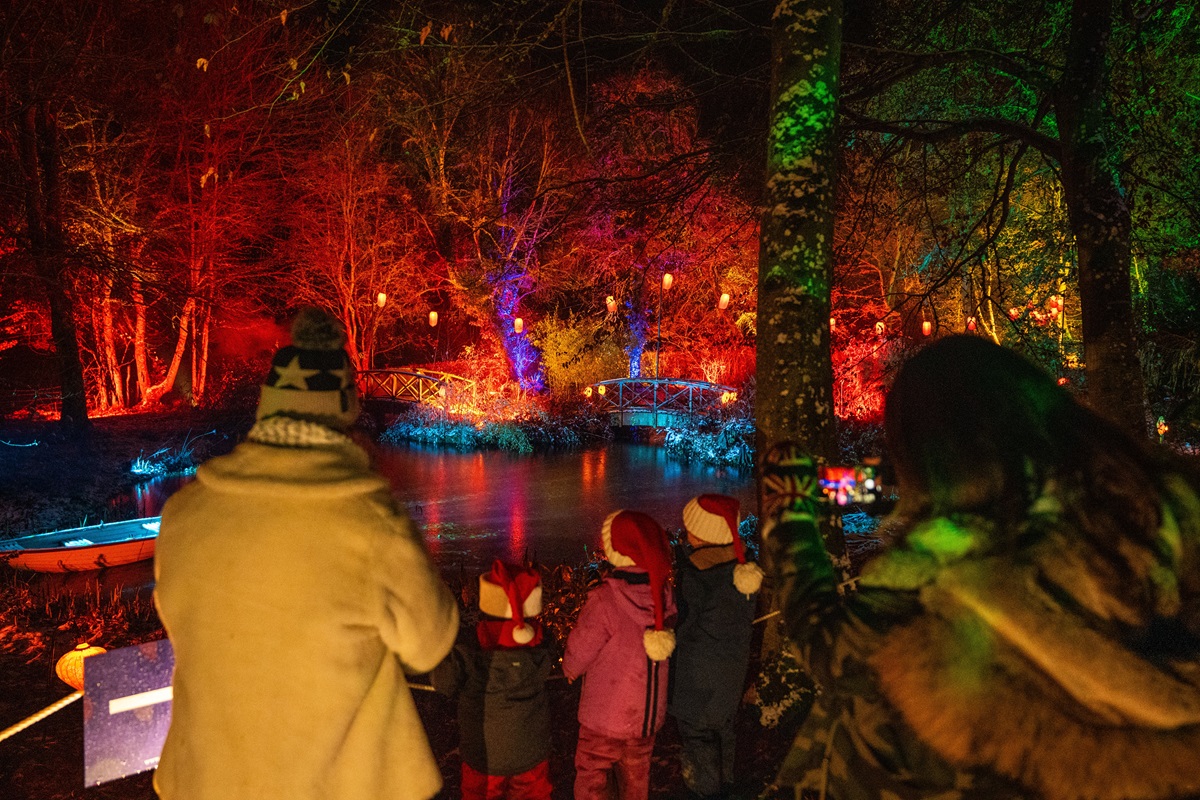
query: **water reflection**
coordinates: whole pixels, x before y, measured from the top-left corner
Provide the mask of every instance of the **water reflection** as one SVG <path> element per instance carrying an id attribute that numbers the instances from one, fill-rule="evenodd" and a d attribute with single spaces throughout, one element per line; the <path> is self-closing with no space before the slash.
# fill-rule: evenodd
<path id="1" fill-rule="evenodd" d="M 527 556 L 545 563 L 579 563 L 600 546 L 599 528 L 607 513 L 623 507 L 647 512 L 666 527 L 681 528 L 681 509 L 692 496 L 705 492 L 721 492 L 741 498 L 745 514 L 754 510 L 752 475 L 748 469 L 683 464 L 668 458 L 657 446 L 618 442 L 597 450 L 520 456 L 499 452 L 461 453 L 416 445 L 389 446 L 376 451 L 377 465 L 424 533 L 431 554 L 445 574 L 483 570 L 496 556 L 518 562 Z M 168 496 L 192 479 L 181 475 L 150 480 L 110 503 L 108 520 L 159 515 Z M 147 587 L 153 583 L 152 565 L 148 562 L 104 571 L 45 578 L 52 588 L 70 591 L 114 587 Z"/>
<path id="2" fill-rule="evenodd" d="M 479 570 L 496 557 L 519 561 L 526 555 L 546 563 L 576 563 L 586 559 L 588 552 L 599 547 L 599 527 L 607 513 L 623 507 L 647 512 L 668 527 L 682 527 L 681 510 L 689 498 L 702 492 L 718 492 L 740 497 L 746 512 L 753 511 L 754 496 L 751 470 L 686 464 L 669 459 L 659 446 L 615 442 L 602 450 L 520 456 L 500 452 L 458 453 L 413 445 L 382 448 L 378 453 L 378 466 L 391 482 L 394 493 L 409 508 L 415 520 L 425 528 L 431 551 L 445 570 Z"/>

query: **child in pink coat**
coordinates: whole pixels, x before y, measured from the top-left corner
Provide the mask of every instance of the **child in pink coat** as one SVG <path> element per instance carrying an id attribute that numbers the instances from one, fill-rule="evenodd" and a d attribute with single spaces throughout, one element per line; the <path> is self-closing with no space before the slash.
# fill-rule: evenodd
<path id="1" fill-rule="evenodd" d="M 639 512 L 621 510 L 610 515 L 601 526 L 603 548 L 615 571 L 591 592 L 574 629 L 569 633 L 562 669 L 569 680 L 585 675 L 578 713 L 580 729 L 575 761 L 575 800 L 609 799 L 608 774 L 615 769 L 620 800 L 645 800 L 649 793 L 649 770 L 655 735 L 665 721 L 668 677 L 668 659 L 674 648 L 674 633 L 665 626 L 674 620 L 675 606 L 668 584 L 671 574 L 672 556 L 665 532 L 652 518 Z"/>

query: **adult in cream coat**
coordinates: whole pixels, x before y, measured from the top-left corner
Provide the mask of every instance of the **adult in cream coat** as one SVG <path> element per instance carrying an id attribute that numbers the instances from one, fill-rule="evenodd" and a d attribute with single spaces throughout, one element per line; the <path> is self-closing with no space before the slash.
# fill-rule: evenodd
<path id="1" fill-rule="evenodd" d="M 456 603 L 439 578 L 410 519 L 392 502 L 386 481 L 371 469 L 366 452 L 343 433 L 359 408 L 336 324 L 311 312 L 297 319 L 292 344 L 277 353 L 248 442 L 200 467 L 195 481 L 172 497 L 165 508 L 156 554 L 156 604 L 176 654 L 172 723 L 153 783 L 162 800 L 426 799 L 438 793 L 442 782 L 406 681 L 406 673 L 429 672 L 451 650 L 459 624 Z"/>

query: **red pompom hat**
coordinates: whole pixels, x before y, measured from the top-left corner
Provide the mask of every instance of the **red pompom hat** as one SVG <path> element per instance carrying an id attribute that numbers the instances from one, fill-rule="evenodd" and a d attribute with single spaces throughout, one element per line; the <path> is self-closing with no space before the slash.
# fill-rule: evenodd
<path id="1" fill-rule="evenodd" d="M 736 498 L 718 494 L 703 494 L 692 499 L 683 509 L 683 521 L 688 532 L 698 539 L 714 545 L 726 545 L 732 543 L 738 564 L 734 569 L 733 582 L 740 592 L 748 596 L 756 592 L 762 587 L 763 572 L 757 564 L 747 562 L 744 545 L 738 531 L 740 520 L 740 504 Z"/>
<path id="2" fill-rule="evenodd" d="M 483 646 L 517 647 L 537 645 L 542 639 L 541 624 L 528 618 L 539 616 L 542 609 L 542 588 L 540 574 L 533 568 L 508 566 L 497 558 L 490 572 L 480 576 L 479 608 L 482 612 L 503 621 L 481 621 L 476 629 Z"/>
<path id="3" fill-rule="evenodd" d="M 655 622 L 653 630 L 647 630 L 644 636 L 644 645 L 649 658 L 658 661 L 665 660 L 673 652 L 675 643 L 674 632 L 664 626 L 665 593 L 672 569 L 672 557 L 665 531 L 652 517 L 637 511 L 620 510 L 609 515 L 602 525 L 602 541 L 606 557 L 616 567 L 637 566 L 648 573 L 652 596 Z"/>

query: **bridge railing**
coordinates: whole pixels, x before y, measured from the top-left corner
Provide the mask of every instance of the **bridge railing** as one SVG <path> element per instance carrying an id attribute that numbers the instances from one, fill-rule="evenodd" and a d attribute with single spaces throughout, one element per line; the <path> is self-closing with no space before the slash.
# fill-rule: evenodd
<path id="1" fill-rule="evenodd" d="M 381 369 L 377 370 L 364 370 L 356 373 L 360 395 L 365 400 L 384 400 L 420 403 L 448 408 L 455 392 L 474 388 L 475 381 L 448 373 L 417 369 Z"/>
<path id="2" fill-rule="evenodd" d="M 714 412 L 737 399 L 737 392 L 732 387 L 700 381 L 665 378 L 653 379 L 631 378 L 605 380 L 585 388 L 585 394 L 603 410 L 613 413 L 620 413 L 640 411 L 653 413 L 702 415 Z"/>

